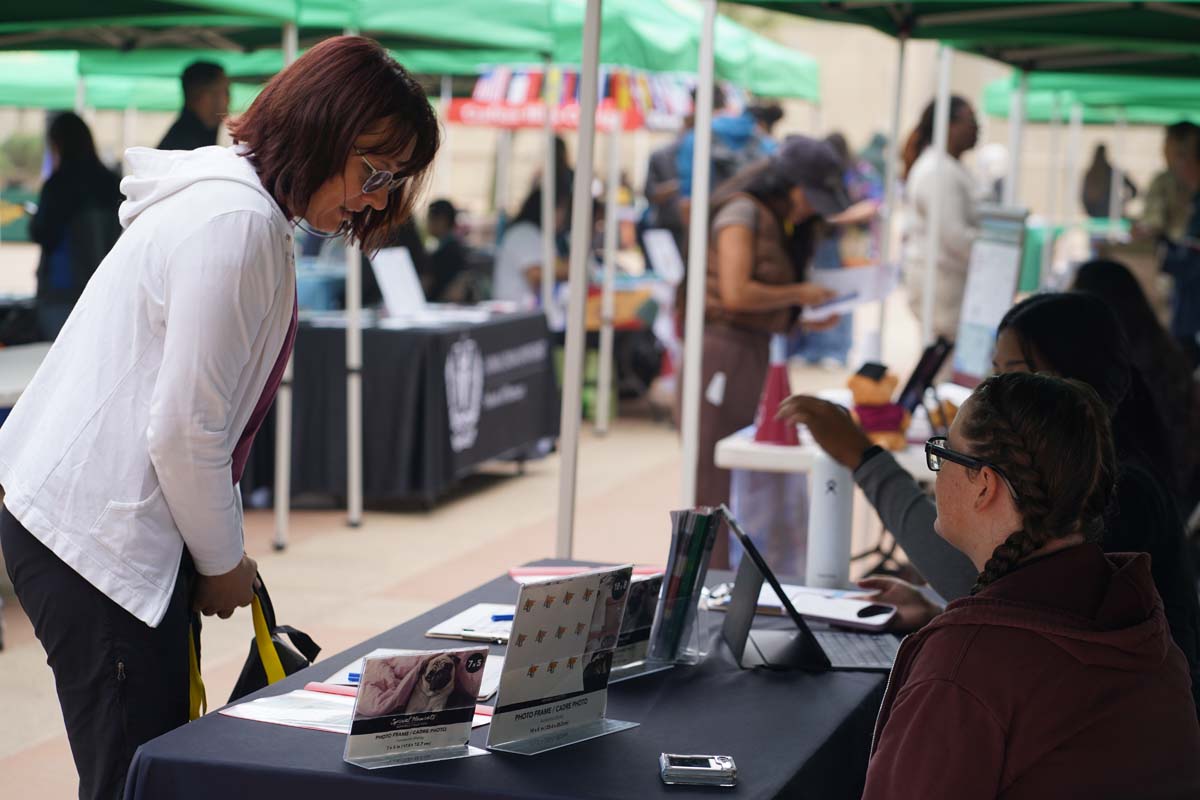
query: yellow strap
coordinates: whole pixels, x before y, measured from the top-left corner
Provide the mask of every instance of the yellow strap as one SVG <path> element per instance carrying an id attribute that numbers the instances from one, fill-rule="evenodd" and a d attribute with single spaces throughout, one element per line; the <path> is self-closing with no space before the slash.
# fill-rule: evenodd
<path id="1" fill-rule="evenodd" d="M 255 638 L 261 661 L 263 665 L 268 685 L 284 680 L 285 674 L 265 619 L 259 599 L 256 595 L 252 602 L 252 610 Z"/>
<path id="2" fill-rule="evenodd" d="M 206 691 L 200 671 L 193 632 L 190 628 L 188 634 L 189 656 L 189 720 L 196 720 L 207 711 Z"/>

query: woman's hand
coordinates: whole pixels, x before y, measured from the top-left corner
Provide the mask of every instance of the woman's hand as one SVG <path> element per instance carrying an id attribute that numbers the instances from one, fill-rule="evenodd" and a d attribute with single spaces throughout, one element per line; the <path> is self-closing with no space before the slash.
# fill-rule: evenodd
<path id="1" fill-rule="evenodd" d="M 207 616 L 216 615 L 223 619 L 229 618 L 237 608 L 250 605 L 254 595 L 254 588 L 257 577 L 257 563 L 244 553 L 238 565 L 225 574 L 216 576 L 198 576 L 193 597 L 193 609 Z"/>
<path id="2" fill-rule="evenodd" d="M 902 633 L 910 633 L 923 627 L 944 610 L 926 597 L 913 585 L 897 578 L 882 576 L 873 576 L 858 581 L 858 586 L 865 589 L 873 590 L 873 594 L 860 596 L 856 599 L 869 599 L 875 602 L 896 606 L 897 611 L 888 626 L 889 630 Z"/>
<path id="3" fill-rule="evenodd" d="M 803 395 L 794 395 L 782 402 L 775 417 L 791 424 L 803 424 L 808 428 L 817 444 L 836 461 L 851 470 L 857 469 L 861 462 L 863 453 L 872 446 L 872 442 L 843 407 L 814 397 Z"/>
<path id="4" fill-rule="evenodd" d="M 836 293 L 832 290 L 819 284 L 808 282 L 801 282 L 793 285 L 796 305 L 807 306 L 812 306 L 831 301 L 836 297 Z"/>

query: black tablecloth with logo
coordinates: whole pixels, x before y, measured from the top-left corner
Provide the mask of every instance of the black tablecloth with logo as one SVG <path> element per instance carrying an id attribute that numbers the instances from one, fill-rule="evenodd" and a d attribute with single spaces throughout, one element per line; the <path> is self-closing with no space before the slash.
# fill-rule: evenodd
<path id="1" fill-rule="evenodd" d="M 542 313 L 500 315 L 486 322 L 446 324 L 435 327 L 396 329 L 369 326 L 363 330 L 362 396 L 363 406 L 364 499 L 370 505 L 417 501 L 429 505 L 480 464 L 494 458 L 520 458 L 533 453 L 540 439 L 558 436 L 560 406 L 550 335 Z M 344 498 L 346 483 L 346 389 L 345 328 L 301 323 L 294 354 L 292 465 L 291 495 L 311 493 Z M 274 424 L 267 424 L 259 433 L 241 486 L 245 492 L 272 484 L 274 463 Z"/>
<path id="2" fill-rule="evenodd" d="M 610 686 L 607 717 L 639 723 L 638 727 L 532 757 L 501 753 L 475 758 L 370 771 L 343 763 L 344 735 L 271 725 L 211 714 L 141 746 L 131 767 L 124 800 L 207 800 L 238 797 L 286 797 L 290 800 L 499 798 L 628 798 L 732 796 L 744 800 L 774 798 L 835 800 L 861 797 L 871 734 L 885 683 L 884 674 L 847 672 L 817 674 L 741 670 L 719 638 L 720 614 L 712 613 L 706 626 L 712 652 L 702 664 L 636 678 Z M 251 698 L 284 693 L 320 680 L 375 648 L 439 649 L 451 643 L 425 638 L 422 632 L 479 602 L 515 602 L 518 588 L 505 576 L 263 690 Z M 739 786 L 733 790 L 663 786 L 657 771 L 660 752 L 733 755 L 739 771 Z M 473 730 L 471 744 L 484 747 L 488 728 Z M 791 622 L 771 617 L 756 626 L 783 626 Z M 710 573 L 710 586 L 731 576 Z"/>

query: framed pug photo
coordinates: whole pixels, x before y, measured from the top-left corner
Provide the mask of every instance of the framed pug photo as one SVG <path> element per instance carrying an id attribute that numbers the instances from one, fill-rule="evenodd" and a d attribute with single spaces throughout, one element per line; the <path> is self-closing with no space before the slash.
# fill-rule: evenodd
<path id="1" fill-rule="evenodd" d="M 488 652 L 486 646 L 435 651 L 403 651 L 383 657 L 367 657 L 364 661 L 344 756 L 346 762 L 370 769 L 480 755 L 487 752 L 467 745 Z"/>

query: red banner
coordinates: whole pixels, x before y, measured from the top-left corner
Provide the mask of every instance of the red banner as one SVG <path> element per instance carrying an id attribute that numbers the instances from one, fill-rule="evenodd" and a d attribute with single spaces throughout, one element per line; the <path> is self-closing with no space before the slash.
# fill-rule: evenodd
<path id="1" fill-rule="evenodd" d="M 544 103 L 536 102 L 519 104 L 497 103 L 486 103 L 466 98 L 455 98 L 450 105 L 448 118 L 451 123 L 471 126 L 514 129 L 543 128 L 546 110 Z M 596 120 L 597 130 L 608 131 L 618 124 L 624 130 L 628 131 L 642 128 L 646 120 L 636 109 L 621 112 L 607 101 L 597 109 Z M 577 130 L 579 125 L 580 109 L 578 104 L 572 103 L 553 108 L 553 127 L 558 130 Z"/>

